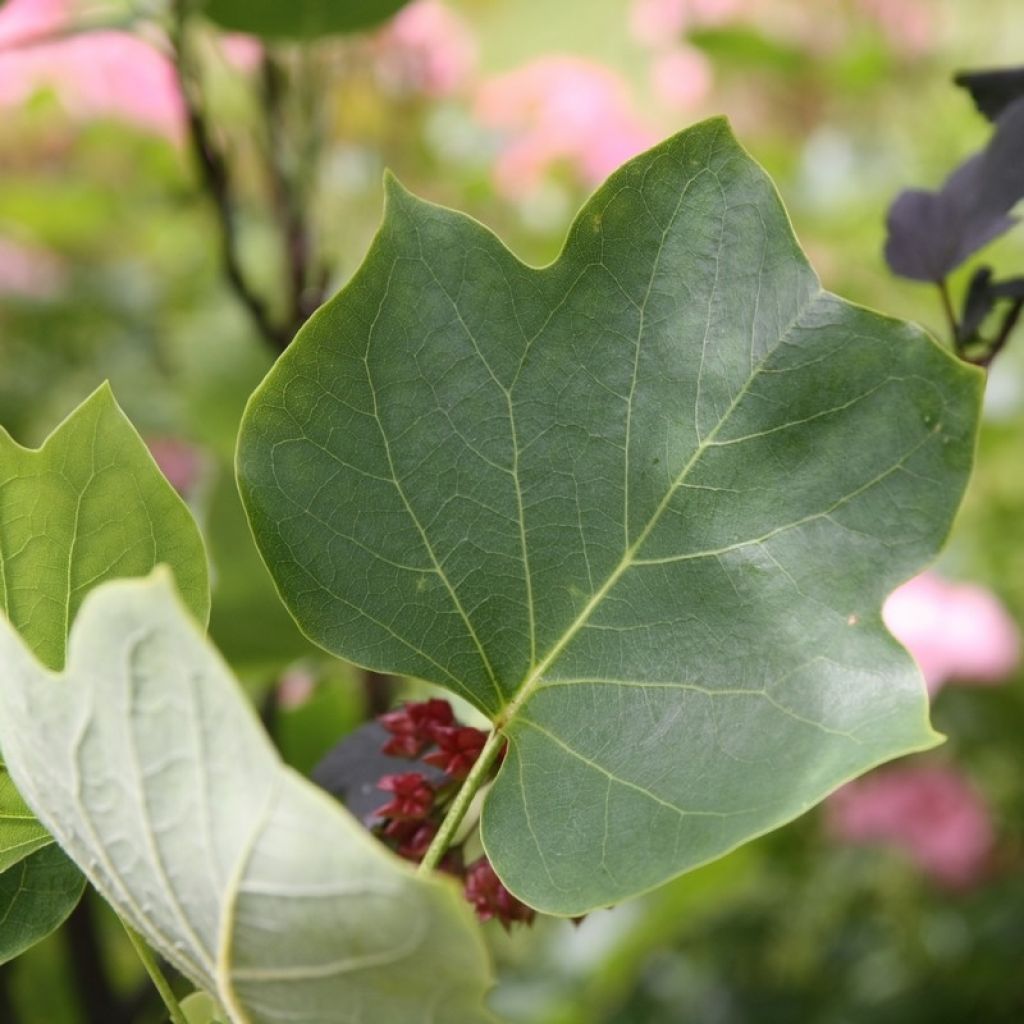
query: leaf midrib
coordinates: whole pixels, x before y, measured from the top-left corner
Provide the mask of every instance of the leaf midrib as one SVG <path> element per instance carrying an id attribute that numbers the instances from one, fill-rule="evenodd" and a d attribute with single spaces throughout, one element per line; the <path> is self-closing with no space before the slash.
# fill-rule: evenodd
<path id="1" fill-rule="evenodd" d="M 627 549 L 602 586 L 595 592 L 579 614 L 540 662 L 533 667 L 516 690 L 512 699 L 494 718 L 494 729 L 504 730 L 515 718 L 520 710 L 538 688 L 545 673 L 563 652 L 589 620 L 593 613 L 621 578 L 634 564 L 635 557 L 657 525 L 675 494 L 684 483 L 706 450 L 713 446 L 716 438 L 746 395 L 766 364 L 789 335 L 807 310 L 826 293 L 820 288 L 802 302 L 791 320 L 780 333 L 775 343 L 752 370 L 714 427 L 698 445 L 635 540 Z"/>

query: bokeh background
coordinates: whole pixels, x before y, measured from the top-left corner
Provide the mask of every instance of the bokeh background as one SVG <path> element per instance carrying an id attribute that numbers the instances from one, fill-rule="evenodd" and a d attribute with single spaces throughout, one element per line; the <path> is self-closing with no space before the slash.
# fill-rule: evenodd
<path id="1" fill-rule="evenodd" d="M 726 113 L 745 146 L 775 177 L 799 236 L 826 286 L 854 300 L 922 323 L 944 341 L 948 333 L 935 290 L 890 276 L 881 255 L 886 207 L 901 187 L 933 187 L 992 130 L 950 80 L 955 69 L 1024 64 L 1024 4 L 1004 0 L 417 0 L 374 31 L 307 45 L 273 45 L 197 23 L 189 40 L 206 122 L 228 171 L 227 218 L 241 273 L 272 323 L 287 325 L 357 268 L 380 215 L 385 166 L 421 195 L 474 213 L 529 263 L 555 258 L 573 213 L 592 187 L 630 155 L 707 115 Z M 494 1008 L 522 1024 L 860 1024 L 1010 1024 L 1024 1020 L 1024 692 L 1017 627 L 1024 622 L 1024 330 L 992 368 L 975 475 L 950 544 L 936 568 L 891 598 L 886 618 L 923 667 L 945 746 L 873 772 L 797 822 L 649 895 L 575 925 L 549 920 L 511 932 L 487 925 L 499 969 Z M 213 636 L 245 681 L 288 761 L 305 771 L 381 702 L 420 692 L 414 682 L 370 679 L 310 647 L 279 606 L 249 538 L 230 473 L 234 436 L 245 399 L 272 362 L 276 348 L 226 281 L 222 220 L 194 157 L 180 88 L 158 27 L 167 10 L 160 0 L 10 0 L 0 5 L 0 421 L 21 443 L 35 445 L 105 378 L 203 525 L 214 566 Z M 99 901 L 87 900 L 60 932 L 0 972 L 0 1020 L 14 1024 L 138 1024 L 162 1019 L 116 924 Z M 1017 229 L 984 254 L 1003 276 L 1024 271 L 1024 229 Z M 951 282 L 961 294 L 969 267 Z"/>

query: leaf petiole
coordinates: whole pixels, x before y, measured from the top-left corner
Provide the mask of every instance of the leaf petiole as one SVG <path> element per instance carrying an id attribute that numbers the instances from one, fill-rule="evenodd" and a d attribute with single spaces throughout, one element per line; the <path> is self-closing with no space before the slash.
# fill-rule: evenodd
<path id="1" fill-rule="evenodd" d="M 455 836 L 462 821 L 472 802 L 474 797 L 486 780 L 493 764 L 504 745 L 505 740 L 500 731 L 494 730 L 490 735 L 477 759 L 451 804 L 438 831 L 425 854 L 418 870 L 420 874 L 428 873 L 437 867 Z"/>
<path id="2" fill-rule="evenodd" d="M 119 914 L 119 918 L 139 958 L 158 992 L 168 1011 L 172 1024 L 189 1024 L 166 978 L 160 968 L 151 950 L 141 935 L 137 932 Z"/>

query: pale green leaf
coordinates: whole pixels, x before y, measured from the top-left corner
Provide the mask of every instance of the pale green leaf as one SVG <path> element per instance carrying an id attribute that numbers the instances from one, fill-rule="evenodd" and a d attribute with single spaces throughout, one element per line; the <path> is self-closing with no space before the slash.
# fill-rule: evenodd
<path id="1" fill-rule="evenodd" d="M 396 13 L 408 0 L 266 0 L 205 0 L 204 11 L 208 17 L 225 28 L 271 38 L 296 39 L 313 39 L 317 37 L 365 30 L 382 22 Z"/>
<path id="2" fill-rule="evenodd" d="M 411 866 L 390 854 L 330 797 L 282 764 L 235 680 L 179 601 L 166 571 L 147 579 L 104 583 L 87 596 L 71 631 L 67 669 L 62 676 L 43 669 L 9 626 L 0 625 L 0 740 L 12 775 L 26 800 L 119 914 L 198 987 L 216 996 L 234 1024 L 460 1021 L 469 1024 L 491 1020 L 481 1003 L 489 982 L 486 954 L 468 906 L 449 879 L 417 878 Z"/>
<path id="3" fill-rule="evenodd" d="M 238 475 L 254 534 L 285 602 L 307 634 L 329 650 L 375 669 L 422 676 L 471 700 L 507 735 L 510 749 L 482 812 L 483 843 L 506 886 L 538 909 L 572 915 L 646 890 L 798 815 L 843 782 L 882 761 L 935 743 L 920 675 L 880 622 L 882 598 L 932 558 L 946 536 L 969 474 L 983 376 L 947 354 L 921 330 L 854 306 L 823 290 L 800 250 L 773 185 L 718 119 L 683 132 L 628 163 L 604 184 L 576 217 L 560 259 L 541 270 L 522 265 L 492 234 L 468 217 L 422 202 L 390 182 L 384 224 L 351 284 L 312 318 L 251 399 L 239 436 Z"/>
<path id="4" fill-rule="evenodd" d="M 74 864 L 51 842 L 19 861 L 0 875 L 0 965 L 15 958 L 44 938 L 61 925 L 77 904 L 83 892 L 85 880 Z"/>
<path id="5" fill-rule="evenodd" d="M 207 564 L 201 536 L 185 504 L 161 474 L 144 443 L 117 404 L 108 386 L 104 384 L 74 411 L 37 450 L 22 448 L 0 427 L 0 608 L 42 662 L 53 669 L 62 665 L 69 626 L 86 592 L 107 578 L 145 575 L 160 562 L 171 566 L 188 608 L 205 623 L 209 610 Z"/>

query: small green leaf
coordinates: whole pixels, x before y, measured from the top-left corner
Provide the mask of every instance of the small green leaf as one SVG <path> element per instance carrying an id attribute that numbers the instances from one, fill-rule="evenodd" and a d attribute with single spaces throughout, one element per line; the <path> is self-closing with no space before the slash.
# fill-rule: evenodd
<path id="1" fill-rule="evenodd" d="M 482 1007 L 489 980 L 486 952 L 468 906 L 450 879 L 421 877 L 377 842 L 329 796 L 282 764 L 237 683 L 178 599 L 168 573 L 160 570 L 147 580 L 116 580 L 101 585 L 87 596 L 71 631 L 67 669 L 59 676 L 42 668 L 10 626 L 0 623 L 0 737 L 9 769 L 25 799 L 119 914 L 201 990 L 214 994 L 233 1022 L 440 1021 L 481 1024 L 492 1019 Z"/>
<path id="2" fill-rule="evenodd" d="M 773 185 L 718 118 L 685 131 L 624 165 L 578 214 L 559 260 L 542 270 L 525 266 L 473 219 L 420 201 L 390 181 L 384 222 L 363 265 L 346 288 L 311 319 L 250 400 L 238 441 L 239 482 L 257 542 L 288 607 L 309 636 L 329 650 L 375 669 L 421 676 L 471 700 L 507 735 L 511 747 L 482 812 L 482 838 L 498 874 L 515 894 L 540 910 L 572 915 L 637 894 L 790 820 L 850 778 L 890 758 L 937 743 L 920 674 L 881 624 L 883 596 L 931 560 L 946 537 L 970 471 L 983 375 L 959 363 L 920 330 L 853 305 L 823 290 L 800 250 Z"/>
<path id="3" fill-rule="evenodd" d="M 81 873 L 59 848 L 50 843 L 18 862 L 0 875 L 0 965 L 15 958 L 40 941 L 61 925 L 77 904 L 83 892 L 85 881 Z"/>
<path id="4" fill-rule="evenodd" d="M 189 1024 L 225 1024 L 225 1018 L 215 1000 L 205 992 L 198 992 L 191 995 L 181 1002 L 181 1008 Z"/>
<path id="5" fill-rule="evenodd" d="M 394 15 L 409 0 L 287 0 L 206 0 L 204 11 L 211 20 L 230 30 L 250 33 L 269 38 L 298 39 L 313 39 L 320 36 L 354 32 L 368 29 Z"/>
<path id="6" fill-rule="evenodd" d="M 52 838 L 27 807 L 14 785 L 4 765 L 0 762 L 0 875 L 12 866 L 42 847 L 52 842 Z M 0 936 L 4 932 L 0 926 Z"/>
<path id="7" fill-rule="evenodd" d="M 88 590 L 108 578 L 146 575 L 158 563 L 171 565 L 187 606 L 204 623 L 210 611 L 207 566 L 202 539 L 187 507 L 161 474 L 144 443 L 117 404 L 108 385 L 103 385 L 62 423 L 38 450 L 23 449 L 0 427 L 0 608 L 40 660 L 54 670 L 62 666 L 69 625 Z"/>

